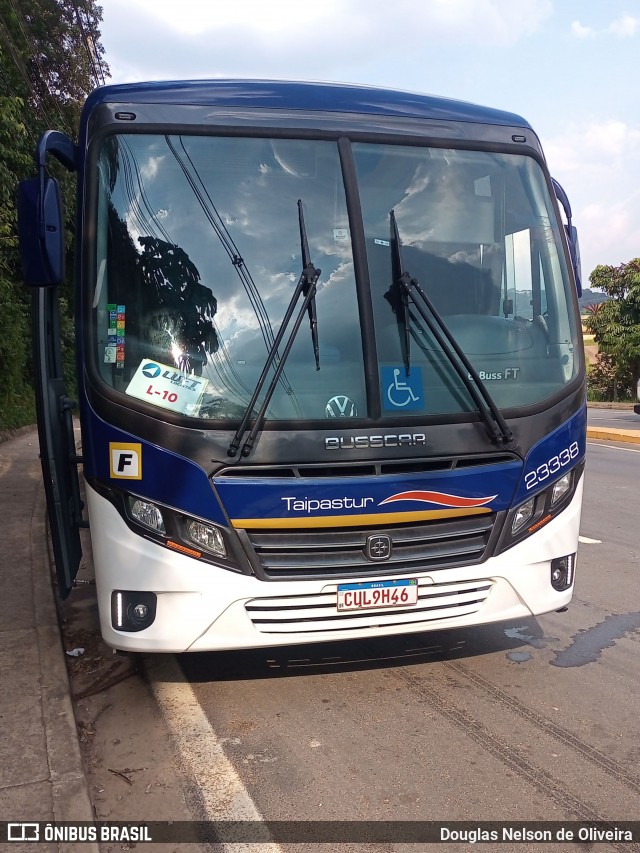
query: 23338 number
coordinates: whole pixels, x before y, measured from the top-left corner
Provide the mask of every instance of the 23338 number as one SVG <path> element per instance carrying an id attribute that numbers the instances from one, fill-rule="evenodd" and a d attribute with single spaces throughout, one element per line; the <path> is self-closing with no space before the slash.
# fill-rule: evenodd
<path id="1" fill-rule="evenodd" d="M 573 442 L 569 447 L 564 449 L 557 455 L 552 457 L 532 471 L 528 472 L 525 476 L 526 489 L 529 490 L 542 483 L 551 476 L 552 476 L 565 467 L 574 459 L 579 455 L 579 447 L 577 442 Z"/>

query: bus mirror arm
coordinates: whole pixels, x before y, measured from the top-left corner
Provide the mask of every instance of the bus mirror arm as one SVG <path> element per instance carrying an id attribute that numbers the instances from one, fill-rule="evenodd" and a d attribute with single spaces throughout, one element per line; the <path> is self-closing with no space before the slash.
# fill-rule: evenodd
<path id="1" fill-rule="evenodd" d="M 68 171 L 72 172 L 77 169 L 77 148 L 71 139 L 64 134 L 58 131 L 49 130 L 44 133 L 39 140 L 35 155 L 36 164 L 39 170 L 46 166 L 46 158 L 49 153 L 53 155 Z"/>
<path id="2" fill-rule="evenodd" d="M 582 281 L 581 262 L 579 245 L 577 228 L 572 224 L 572 212 L 569 199 L 564 189 L 555 178 L 551 178 L 556 196 L 563 208 L 567 221 L 564 227 L 567 238 L 570 256 L 575 277 L 576 287 L 578 297 L 582 297 Z"/>

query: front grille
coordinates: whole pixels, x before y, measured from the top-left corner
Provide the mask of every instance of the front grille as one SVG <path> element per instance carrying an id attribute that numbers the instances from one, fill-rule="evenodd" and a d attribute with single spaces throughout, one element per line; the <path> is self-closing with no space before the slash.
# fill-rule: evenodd
<path id="1" fill-rule="evenodd" d="M 331 464 L 322 463 L 301 465 L 254 466 L 246 463 L 221 468 L 215 472 L 215 478 L 254 479 L 325 479 L 339 477 L 364 477 L 401 474 L 407 477 L 419 474 L 499 465 L 513 463 L 520 463 L 520 459 L 512 453 L 489 453 L 491 454 L 453 456 L 412 459 L 388 459 L 371 462 L 335 462 Z"/>
<path id="2" fill-rule="evenodd" d="M 385 576 L 472 565 L 483 560 L 496 515 L 492 513 L 409 524 L 347 528 L 318 528 L 283 530 L 250 529 L 245 531 L 245 544 L 255 553 L 254 568 L 268 578 L 343 578 L 372 576 L 384 572 Z M 373 562 L 364 557 L 367 537 L 375 534 L 386 534 L 393 542 L 391 558 L 382 562 Z"/>
<path id="3" fill-rule="evenodd" d="M 492 579 L 484 579 L 459 582 L 433 583 L 427 578 L 420 578 L 418 582 L 419 590 L 418 603 L 412 607 L 341 612 L 337 612 L 337 585 L 320 593 L 253 599 L 245 603 L 245 610 L 255 628 L 262 633 L 271 634 L 327 633 L 343 631 L 354 631 L 382 627 L 411 626 L 412 630 L 443 620 L 462 619 L 478 612 L 489 595 L 493 584 Z"/>

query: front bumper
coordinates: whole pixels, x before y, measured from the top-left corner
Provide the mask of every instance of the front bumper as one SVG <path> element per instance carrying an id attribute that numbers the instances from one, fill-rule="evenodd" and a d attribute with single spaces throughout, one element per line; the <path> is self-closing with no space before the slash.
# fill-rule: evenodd
<path id="1" fill-rule="evenodd" d="M 550 584 L 550 560 L 577 551 L 583 484 L 582 477 L 568 508 L 535 534 L 501 554 L 473 566 L 411 573 L 419 583 L 419 602 L 416 606 L 341 613 L 336 608 L 336 589 L 341 579 L 264 581 L 191 559 L 142 538 L 127 527 L 113 506 L 87 485 L 87 492 L 102 635 L 107 643 L 117 649 L 147 652 L 176 652 L 252 648 L 375 637 L 486 624 L 504 620 L 523 619 L 559 609 L 570 602 L 573 587 L 558 593 Z M 134 633 L 113 630 L 111 622 L 111 597 L 113 590 L 149 590 L 157 594 L 157 613 L 152 626 Z M 366 577 L 366 581 L 386 579 L 382 571 L 376 578 Z"/>

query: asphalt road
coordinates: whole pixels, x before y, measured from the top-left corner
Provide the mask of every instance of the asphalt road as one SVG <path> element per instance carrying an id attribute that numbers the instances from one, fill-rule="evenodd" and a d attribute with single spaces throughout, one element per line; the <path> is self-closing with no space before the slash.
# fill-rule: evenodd
<path id="1" fill-rule="evenodd" d="M 176 697 L 182 687 L 173 683 L 167 718 L 181 744 L 182 760 L 201 780 L 202 790 L 214 786 L 218 815 L 237 817 L 220 803 L 220 780 L 257 814 L 271 820 L 637 820 L 640 816 L 640 716 L 637 705 L 637 685 L 640 681 L 640 613 L 637 490 L 640 479 L 640 447 L 590 441 L 576 593 L 570 609 L 535 619 L 479 629 L 425 633 L 404 638 L 246 652 L 186 655 L 179 658 L 190 698 L 180 711 Z M 623 841 L 599 846 L 598 850 L 633 850 Z M 536 843 L 500 849 L 538 850 Z M 376 849 L 405 850 L 399 842 Z M 158 672 L 158 685 L 172 680 Z M 553 850 L 576 849 L 556 842 Z M 181 736 L 184 731 L 198 731 L 198 737 Z"/>
<path id="2" fill-rule="evenodd" d="M 630 429 L 640 430 L 640 415 L 637 415 L 631 408 L 622 409 L 588 408 L 588 425 L 592 427 Z"/>

